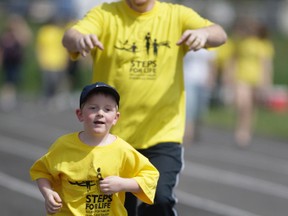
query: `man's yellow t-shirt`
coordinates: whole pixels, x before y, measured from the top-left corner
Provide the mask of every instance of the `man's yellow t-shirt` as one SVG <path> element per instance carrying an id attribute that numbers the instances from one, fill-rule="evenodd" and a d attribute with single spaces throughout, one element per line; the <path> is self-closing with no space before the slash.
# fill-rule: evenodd
<path id="1" fill-rule="evenodd" d="M 121 192 L 110 195 L 105 195 L 99 191 L 99 180 L 108 176 L 119 176 L 125 178 L 134 178 L 142 189 L 142 193 L 133 193 L 142 201 L 149 204 L 153 204 L 159 173 L 156 168 L 150 163 L 148 159 L 119 137 L 110 145 L 102 146 L 89 146 L 80 141 L 78 135 L 78 131 L 61 137 L 55 141 L 46 154 L 34 163 L 30 170 L 30 174 L 32 179 L 46 178 L 51 182 L 54 189 L 60 196 L 62 200 L 63 206 L 60 212 L 54 215 L 61 216 L 66 216 L 70 215 L 81 216 L 123 216 L 128 215 L 124 206 L 125 192 Z"/>
<path id="2" fill-rule="evenodd" d="M 96 34 L 105 47 L 103 51 L 96 49 L 92 51 L 93 67 L 93 82 L 98 81 L 105 82 L 117 88 L 121 96 L 120 107 L 121 117 L 112 132 L 119 135 L 137 149 L 144 149 L 161 142 L 182 142 L 185 119 L 185 98 L 183 78 L 183 58 L 187 50 L 185 45 L 180 46 L 176 45 L 185 30 L 199 28 L 211 25 L 211 22 L 201 17 L 193 10 L 184 6 L 156 1 L 153 9 L 145 13 L 139 13 L 129 8 L 125 1 L 104 4 L 94 8 L 80 21 L 73 27 L 84 34 Z"/>

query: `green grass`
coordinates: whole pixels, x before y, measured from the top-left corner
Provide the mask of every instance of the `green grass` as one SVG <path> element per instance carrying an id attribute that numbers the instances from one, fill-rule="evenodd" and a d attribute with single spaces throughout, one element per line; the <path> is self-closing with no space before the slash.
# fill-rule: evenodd
<path id="1" fill-rule="evenodd" d="M 254 133 L 258 135 L 262 135 L 274 138 L 284 139 L 288 139 L 288 112 L 274 112 L 270 110 L 264 108 L 260 108 L 255 112 L 254 125 Z M 204 121 L 206 125 L 218 127 L 231 130 L 235 127 L 235 114 L 234 110 L 230 107 L 221 107 L 217 108 L 214 108 L 209 111 L 205 117 Z"/>
<path id="2" fill-rule="evenodd" d="M 288 86 L 288 78 L 287 71 L 288 65 L 287 56 L 288 44 L 288 40 L 287 36 L 280 35 L 276 34 L 278 35 L 273 35 L 272 39 L 274 44 L 275 51 L 274 66 L 274 82 L 275 84 L 284 85 Z"/>

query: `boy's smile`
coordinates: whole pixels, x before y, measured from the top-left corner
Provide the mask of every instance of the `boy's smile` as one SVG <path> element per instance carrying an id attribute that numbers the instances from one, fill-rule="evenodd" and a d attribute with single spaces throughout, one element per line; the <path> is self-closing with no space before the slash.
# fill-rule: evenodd
<path id="1" fill-rule="evenodd" d="M 94 121 L 94 124 L 106 124 L 102 121 L 101 121 L 97 120 L 99 121 Z"/>

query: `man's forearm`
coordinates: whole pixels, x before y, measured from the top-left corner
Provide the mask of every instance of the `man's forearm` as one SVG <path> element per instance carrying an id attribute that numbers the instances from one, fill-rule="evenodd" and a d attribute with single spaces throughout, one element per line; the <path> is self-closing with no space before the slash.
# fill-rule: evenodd
<path id="1" fill-rule="evenodd" d="M 73 53 L 79 52 L 77 45 L 77 42 L 82 35 L 81 33 L 74 29 L 68 29 L 65 33 L 63 37 L 62 42 L 63 46 L 70 52 L 75 52 Z"/>
<path id="2" fill-rule="evenodd" d="M 206 27 L 206 29 L 208 32 L 208 38 L 206 43 L 206 47 L 216 47 L 221 45 L 225 43 L 227 39 L 227 35 L 223 28 L 220 26 L 216 24 L 213 25 L 208 27 Z"/>

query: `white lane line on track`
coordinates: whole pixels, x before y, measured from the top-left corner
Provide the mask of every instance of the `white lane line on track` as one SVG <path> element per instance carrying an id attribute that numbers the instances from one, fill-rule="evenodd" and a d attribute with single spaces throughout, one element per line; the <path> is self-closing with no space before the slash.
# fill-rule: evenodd
<path id="1" fill-rule="evenodd" d="M 288 199 L 288 187 L 283 185 L 278 184 L 260 179 L 224 170 L 218 169 L 211 167 L 185 161 L 185 167 L 181 174 L 188 176 L 227 185 L 252 191 L 256 191 L 262 193 L 264 193 L 278 197 Z M 0 138 L 0 151 L 4 152 L 28 159 L 33 161 L 37 159 L 45 153 L 47 149 L 35 145 L 22 142 L 18 140 L 2 136 Z"/>
<path id="2" fill-rule="evenodd" d="M 267 193 L 274 195 L 284 197 L 286 200 L 288 196 L 288 190 L 286 187 L 276 184 L 247 176 L 244 176 L 239 174 L 217 169 L 210 167 L 192 163 L 185 161 L 185 168 L 181 175 L 185 175 L 196 178 L 200 178 L 209 181 L 216 181 L 223 184 L 231 185 L 237 187 L 241 186 L 243 188 L 255 191 L 255 187 L 258 192 Z M 231 216 L 259 216 L 237 208 L 193 195 L 177 189 L 177 195 L 180 202 L 186 205 L 216 213 L 217 214 Z M 0 139 L 0 151 L 11 154 L 31 160 L 35 160 L 44 154 L 47 150 L 45 148 L 19 141 L 19 140 L 1 136 Z M 9 189 L 39 200 L 44 200 L 36 186 L 32 185 L 1 172 L 0 173 L 0 185 Z M 221 175 L 218 175 L 220 171 Z M 215 176 L 219 176 L 216 179 Z M 283 190 L 282 192 L 278 190 Z"/>
<path id="3" fill-rule="evenodd" d="M 288 199 L 288 187 L 286 186 L 267 181 L 260 179 L 244 175 L 233 172 L 228 171 L 214 168 L 207 166 L 195 163 L 185 162 L 185 168 L 181 175 L 183 175 L 195 178 L 203 179 L 204 180 L 221 184 L 228 185 L 238 188 L 242 188 L 247 190 L 259 192 L 286 199 Z"/>
<path id="4" fill-rule="evenodd" d="M 226 216 L 260 216 L 241 209 L 237 208 L 227 205 L 217 202 L 207 199 L 192 195 L 183 191 L 176 190 L 176 194 L 178 199 L 179 199 L 180 203 L 184 204 L 188 206 L 191 206 L 211 212 L 221 215 Z"/>
<path id="5" fill-rule="evenodd" d="M 190 206 L 219 214 L 225 216 L 260 216 L 234 207 L 233 207 L 220 203 L 189 194 L 185 192 L 180 190 L 176 190 L 177 197 L 182 204 Z M 39 191 L 36 186 L 32 185 L 1 172 L 0 173 L 0 186 L 4 187 L 13 191 L 20 193 L 37 200 L 44 201 L 44 199 Z"/>
<path id="6" fill-rule="evenodd" d="M 14 139 L 7 137 L 1 136 L 0 139 L 0 151 L 3 152 L 11 154 L 27 159 L 31 160 L 35 160 L 42 156 L 47 150 L 46 148 L 40 147 L 36 145 L 26 143 L 22 141 L 16 140 L 18 139 Z"/>
<path id="7" fill-rule="evenodd" d="M 38 120 L 33 120 L 31 121 L 28 117 L 24 118 L 23 116 L 11 115 L 1 115 L 1 112 L 0 114 L 1 122 L 0 129 L 4 131 L 13 131 L 19 135 L 25 137 L 30 137 L 34 139 L 35 140 L 42 140 L 46 143 L 47 142 L 52 142 L 58 137 L 61 135 L 69 132 L 67 130 L 46 124 L 41 122 L 41 120 L 37 121 Z"/>
<path id="8" fill-rule="evenodd" d="M 195 148 L 188 154 L 192 157 L 199 158 L 207 158 L 227 163 L 230 163 L 247 167 L 252 168 L 283 174 L 288 175 L 288 163 L 287 159 L 282 158 L 278 158 L 267 155 L 260 154 L 255 152 L 244 151 L 233 151 L 233 149 L 228 148 L 220 149 L 215 147 L 205 146 L 201 146 L 201 148 Z"/>
<path id="9" fill-rule="evenodd" d="M 37 188 L 37 187 L 31 184 L 29 184 L 25 182 L 8 175 L 2 172 L 0 172 L 0 186 L 4 187 L 11 190 L 25 195 L 32 198 L 43 201 L 44 200 L 41 194 Z"/>

